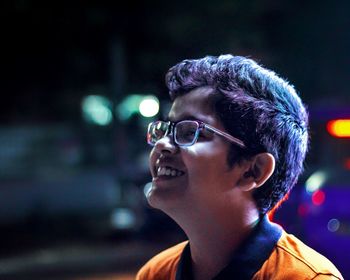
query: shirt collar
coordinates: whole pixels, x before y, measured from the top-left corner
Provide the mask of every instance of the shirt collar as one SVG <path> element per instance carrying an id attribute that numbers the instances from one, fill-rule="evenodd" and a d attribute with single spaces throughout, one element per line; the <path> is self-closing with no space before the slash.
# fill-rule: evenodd
<path id="1" fill-rule="evenodd" d="M 283 230 L 279 226 L 270 222 L 265 214 L 248 236 L 234 253 L 229 263 L 213 280 L 236 279 L 251 279 L 255 273 L 259 270 L 265 261 L 267 260 L 276 244 L 281 236 Z M 192 274 L 192 265 L 190 249 L 190 244 L 188 243 L 182 252 L 176 275 L 176 280 L 188 280 L 193 279 Z"/>

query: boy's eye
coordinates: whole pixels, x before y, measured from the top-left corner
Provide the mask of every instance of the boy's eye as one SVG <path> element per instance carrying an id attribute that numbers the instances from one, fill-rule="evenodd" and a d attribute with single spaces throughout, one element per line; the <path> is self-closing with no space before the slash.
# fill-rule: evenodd
<path id="1" fill-rule="evenodd" d="M 195 129 L 189 129 L 185 131 L 184 130 L 181 136 L 181 138 L 186 139 L 188 141 L 193 141 L 191 140 L 195 137 L 196 131 Z"/>
<path id="2" fill-rule="evenodd" d="M 186 131 L 185 134 L 187 136 L 194 136 L 196 132 L 196 130 L 192 129 L 190 129 Z"/>

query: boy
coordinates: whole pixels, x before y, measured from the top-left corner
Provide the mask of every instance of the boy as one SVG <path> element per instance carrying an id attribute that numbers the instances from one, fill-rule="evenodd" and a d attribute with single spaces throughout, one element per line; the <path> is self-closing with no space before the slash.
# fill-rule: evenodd
<path id="1" fill-rule="evenodd" d="M 229 55 L 224 55 L 217 57 L 209 56 L 195 60 L 184 60 L 170 69 L 166 76 L 166 82 L 173 102 L 167 121 L 157 121 L 150 124 L 147 135 L 148 141 L 153 147 L 150 156 L 150 168 L 153 179 L 152 186 L 147 198 L 150 205 L 163 211 L 181 226 L 189 240 L 164 251 L 153 258 L 138 272 L 137 279 L 269 279 L 342 279 L 341 275 L 330 261 L 304 244 L 299 240 L 268 220 L 267 215 L 291 190 L 303 168 L 303 163 L 308 146 L 308 118 L 305 108 L 293 87 L 274 73 L 260 66 L 251 59 Z"/>

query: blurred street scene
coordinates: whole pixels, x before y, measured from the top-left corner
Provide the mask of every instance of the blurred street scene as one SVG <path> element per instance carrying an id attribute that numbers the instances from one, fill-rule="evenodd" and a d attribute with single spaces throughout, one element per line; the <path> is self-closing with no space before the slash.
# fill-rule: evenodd
<path id="1" fill-rule="evenodd" d="M 186 238 L 184 234 L 172 220 L 160 212 L 148 206 L 145 198 L 151 179 L 148 167 L 149 148 L 146 143 L 145 134 L 148 123 L 156 119 L 164 119 L 170 107 L 169 98 L 164 83 L 164 75 L 170 66 L 182 59 L 229 53 L 251 57 L 268 68 L 274 69 L 293 83 L 309 109 L 311 143 L 304 174 L 286 202 L 274 215 L 274 220 L 330 259 L 339 268 L 345 279 L 350 278 L 350 206 L 350 87 L 348 82 L 350 70 L 350 23 L 348 14 L 350 2 L 300 1 L 179 1 L 170 4 L 163 1 L 139 3 L 110 4 L 77 2 L 73 4 L 15 0 L 4 3 L 1 20 L 2 47 L 1 58 L 3 71 L 1 89 L 0 133 L 0 279 L 134 279 L 135 274 L 142 264 L 159 251 Z"/>

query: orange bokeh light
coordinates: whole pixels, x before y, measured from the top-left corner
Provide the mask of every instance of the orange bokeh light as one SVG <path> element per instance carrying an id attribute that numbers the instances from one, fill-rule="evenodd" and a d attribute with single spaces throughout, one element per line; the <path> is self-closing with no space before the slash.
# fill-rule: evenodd
<path id="1" fill-rule="evenodd" d="M 335 120 L 332 120 L 327 123 L 327 130 L 332 136 L 341 138 L 345 138 L 349 137 L 350 139 L 350 119 L 339 119 Z"/>

